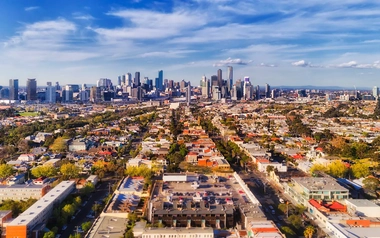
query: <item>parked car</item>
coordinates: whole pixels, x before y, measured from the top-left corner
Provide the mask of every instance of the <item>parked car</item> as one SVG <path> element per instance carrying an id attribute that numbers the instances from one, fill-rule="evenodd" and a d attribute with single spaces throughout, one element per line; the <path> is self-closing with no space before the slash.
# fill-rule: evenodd
<path id="1" fill-rule="evenodd" d="M 67 225 L 63 225 L 62 230 L 66 230 L 67 229 Z"/>

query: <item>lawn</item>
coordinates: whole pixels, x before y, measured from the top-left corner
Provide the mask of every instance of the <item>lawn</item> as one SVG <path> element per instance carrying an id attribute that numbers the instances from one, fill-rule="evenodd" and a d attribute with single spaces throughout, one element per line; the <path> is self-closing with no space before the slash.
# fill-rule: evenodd
<path id="1" fill-rule="evenodd" d="M 20 112 L 20 114 L 19 112 L 20 116 L 27 117 L 31 117 L 40 115 L 39 114 L 39 112 Z"/>

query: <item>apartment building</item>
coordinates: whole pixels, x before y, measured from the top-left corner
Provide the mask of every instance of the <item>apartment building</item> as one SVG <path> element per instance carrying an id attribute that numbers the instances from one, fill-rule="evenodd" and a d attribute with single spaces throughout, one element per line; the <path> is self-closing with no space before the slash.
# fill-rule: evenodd
<path id="1" fill-rule="evenodd" d="M 15 184 L 8 186 L 10 185 L 0 185 L 0 200 L 8 200 L 6 199 L 15 200 L 26 200 L 30 198 L 39 199 L 45 195 L 49 190 L 50 186 L 46 184 L 43 184 L 39 185 L 31 183 L 32 184 Z"/>
<path id="2" fill-rule="evenodd" d="M 67 196 L 75 190 L 75 181 L 63 181 L 55 187 L 39 200 L 7 225 L 6 232 L 6 238 L 20 238 L 39 237 L 40 232 L 38 229 L 34 229 L 40 224 L 46 223 L 48 219 L 51 215 L 53 210 L 54 205 L 61 203 Z"/>

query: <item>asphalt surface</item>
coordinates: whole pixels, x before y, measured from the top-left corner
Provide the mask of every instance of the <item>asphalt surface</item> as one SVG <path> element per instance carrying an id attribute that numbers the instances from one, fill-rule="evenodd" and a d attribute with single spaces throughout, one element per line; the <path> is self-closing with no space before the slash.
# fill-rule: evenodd
<path id="1" fill-rule="evenodd" d="M 68 238 L 71 234 L 75 234 L 76 232 L 77 226 L 80 227 L 85 222 L 90 221 L 92 222 L 96 219 L 87 218 L 86 216 L 92 211 L 92 207 L 95 203 L 97 201 L 102 200 L 108 195 L 109 189 L 109 183 L 111 187 L 115 182 L 115 180 L 111 178 L 103 178 L 101 183 L 98 183 L 97 187 L 95 191 L 89 195 L 88 199 L 82 199 L 82 206 L 78 209 L 80 209 L 80 211 L 77 215 L 76 214 L 74 219 L 67 223 L 67 227 L 64 231 L 60 231 L 57 233 L 61 234 L 61 238 Z M 87 201 L 86 205 L 83 204 Z"/>

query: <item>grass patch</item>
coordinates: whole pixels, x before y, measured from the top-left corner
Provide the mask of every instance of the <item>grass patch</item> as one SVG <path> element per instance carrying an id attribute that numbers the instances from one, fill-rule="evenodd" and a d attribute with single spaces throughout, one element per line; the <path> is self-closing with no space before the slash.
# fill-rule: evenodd
<path id="1" fill-rule="evenodd" d="M 40 115 L 39 114 L 39 112 L 20 112 L 19 115 L 25 117 L 32 117 Z"/>

